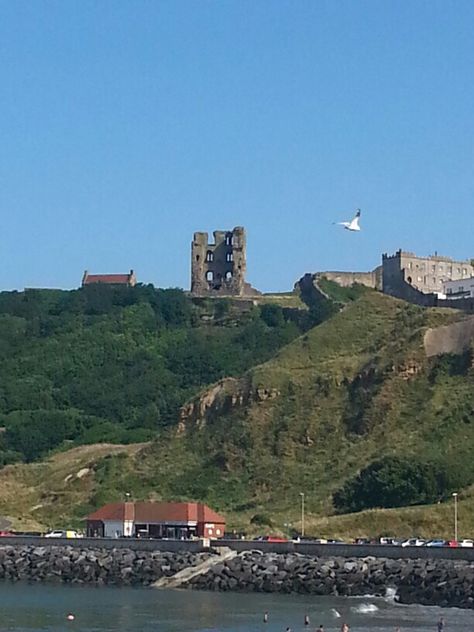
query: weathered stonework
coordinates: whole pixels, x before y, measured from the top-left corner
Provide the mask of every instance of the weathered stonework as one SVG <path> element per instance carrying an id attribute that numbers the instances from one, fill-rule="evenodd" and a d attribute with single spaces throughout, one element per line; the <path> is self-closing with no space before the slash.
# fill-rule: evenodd
<path id="1" fill-rule="evenodd" d="M 245 282 L 246 266 L 246 236 L 244 227 L 236 227 L 231 231 L 213 231 L 214 243 L 209 242 L 208 233 L 202 232 L 195 232 L 191 248 L 191 292 L 193 296 L 250 296 L 260 293 Z"/>
<path id="2" fill-rule="evenodd" d="M 399 294 L 403 292 L 406 283 L 425 294 L 442 294 L 444 281 L 466 279 L 474 276 L 474 268 L 469 261 L 457 261 L 450 258 L 436 255 L 427 257 L 420 257 L 412 253 L 399 250 L 393 255 L 382 254 L 383 282 L 383 292 L 401 298 L 405 298 Z"/>

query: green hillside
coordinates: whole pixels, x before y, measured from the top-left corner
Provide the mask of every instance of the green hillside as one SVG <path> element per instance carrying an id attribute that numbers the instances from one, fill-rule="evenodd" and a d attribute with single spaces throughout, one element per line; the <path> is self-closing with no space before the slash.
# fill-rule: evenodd
<path id="1" fill-rule="evenodd" d="M 176 423 L 179 407 L 205 386 L 224 376 L 239 375 L 249 368 L 269 358 L 283 345 L 295 338 L 312 323 L 307 310 L 285 309 L 273 304 L 255 307 L 225 300 L 192 300 L 181 290 L 158 290 L 152 287 L 118 288 L 107 286 L 91 286 L 74 292 L 37 290 L 0 293 L 0 427 L 5 430 L 0 435 L 0 464 L 42 458 L 53 449 L 98 442 L 128 443 L 153 439 L 159 429 Z"/>
<path id="2" fill-rule="evenodd" d="M 337 307 L 310 305 L 310 311 L 285 309 L 270 303 L 243 313 L 219 302 L 193 303 L 182 294 L 175 294 L 188 315 L 180 324 L 135 319 L 137 313 L 156 311 L 149 297 L 130 305 L 109 307 L 103 314 L 88 314 L 86 309 L 72 317 L 68 330 L 48 332 L 43 341 L 38 333 L 31 348 L 45 359 L 40 368 L 49 379 L 66 362 L 64 349 L 83 358 L 73 364 L 93 372 L 95 387 L 109 399 L 97 411 L 97 392 L 85 391 L 81 412 L 128 431 L 130 440 L 152 439 L 148 444 L 87 457 L 87 475 L 81 480 L 63 475 L 69 453 L 49 459 L 41 468 L 54 483 L 47 492 L 42 482 L 33 483 L 35 465 L 13 465 L 0 470 L 0 479 L 12 486 L 28 480 L 29 495 L 21 507 L 22 519 L 50 525 L 52 519 L 77 521 L 90 510 L 107 501 L 123 499 L 125 490 L 135 498 L 203 500 L 227 514 L 233 528 L 287 532 L 299 527 L 300 491 L 305 494 L 308 528 L 316 534 L 369 534 L 396 525 L 399 532 L 427 534 L 431 525 L 438 535 L 449 511 L 450 491 L 460 491 L 460 508 L 471 506 L 469 487 L 474 481 L 474 401 L 472 353 L 426 359 L 422 340 L 426 329 L 457 321 L 463 316 L 453 310 L 422 309 L 371 291 L 342 292 L 337 287 Z M 123 369 L 127 365 L 132 373 L 137 358 L 121 345 L 124 340 L 152 354 L 161 371 L 165 366 L 174 381 L 161 382 L 161 373 L 136 372 L 135 388 L 153 381 L 153 389 L 141 391 L 141 409 L 128 394 L 122 401 L 128 413 L 117 415 L 111 401 L 124 386 Z M 155 407 L 167 394 L 171 384 L 178 394 L 166 416 L 155 416 L 152 428 L 140 422 L 153 394 Z M 112 379 L 103 379 L 98 356 L 109 358 L 103 347 L 118 345 L 110 363 Z M 15 516 L 14 494 L 8 498 L 0 492 L 0 514 Z M 393 507 L 414 504 L 414 508 L 371 510 L 343 516 L 337 513 L 379 506 Z M 465 511 L 466 528 L 474 528 L 473 511 Z M 27 366 L 25 348 L 16 357 L 19 366 Z M 79 348 L 98 332 L 98 342 L 87 344 L 83 356 Z M 329 320 L 309 329 L 310 319 L 318 323 L 323 311 Z M 11 435 L 11 412 L 5 411 L 7 436 Z M 72 441 L 84 443 L 84 435 L 77 435 Z M 330 297 L 333 288 L 327 283 L 324 290 Z M 132 410 L 135 426 L 127 421 Z M 77 342 L 65 347 L 69 336 Z M 134 429 L 152 431 L 143 436 Z M 70 494 L 72 479 L 76 497 Z"/>
<path id="3" fill-rule="evenodd" d="M 454 311 L 421 309 L 370 291 L 322 324 L 278 351 L 270 361 L 249 370 L 241 379 L 222 381 L 184 409 L 179 433 L 166 431 L 134 461 L 120 455 L 103 461 L 99 469 L 96 502 L 118 497 L 127 488 L 137 497 L 146 497 L 151 491 L 160 498 L 195 498 L 205 500 L 230 515 L 234 525 L 285 530 L 285 525 L 298 523 L 300 492 L 305 492 L 307 511 L 314 517 L 335 513 L 332 496 L 366 466 L 392 456 L 399 458 L 402 476 L 407 467 L 422 469 L 436 487 L 432 490 L 409 489 L 411 502 L 447 500 L 453 486 L 458 490 L 474 482 L 474 464 L 471 457 L 474 440 L 474 397 L 471 355 L 426 360 L 422 337 L 427 328 L 445 324 L 461 317 Z"/>

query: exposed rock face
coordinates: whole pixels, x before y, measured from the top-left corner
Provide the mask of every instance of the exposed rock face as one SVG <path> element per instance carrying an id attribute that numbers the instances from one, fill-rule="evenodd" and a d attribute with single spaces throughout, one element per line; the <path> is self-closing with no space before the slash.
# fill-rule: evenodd
<path id="1" fill-rule="evenodd" d="M 294 553 L 290 554 L 262 553 L 258 551 L 250 551 L 224 563 L 215 566 L 206 574 L 194 578 L 189 584 L 191 588 L 226 591 L 230 590 L 263 592 L 302 593 L 321 595 L 340 595 L 345 596 L 371 594 L 385 596 L 387 588 L 396 588 L 397 599 L 402 603 L 419 603 L 427 605 L 453 606 L 465 608 L 474 608 L 474 564 L 466 561 L 403 559 L 397 560 L 371 557 L 365 558 L 315 558 Z"/>
<path id="2" fill-rule="evenodd" d="M 187 427 L 193 427 L 201 428 L 221 415 L 243 407 L 254 401 L 263 401 L 277 397 L 281 394 L 277 389 L 271 388 L 255 387 L 251 385 L 250 379 L 244 377 L 239 379 L 233 378 L 224 378 L 193 399 L 181 408 L 178 425 L 178 433 L 183 433 Z"/>
<path id="3" fill-rule="evenodd" d="M 154 551 L 133 551 L 129 549 L 87 549 L 59 546 L 36 547 L 32 546 L 2 546 L 0 550 L 0 579 L 17 580 L 126 585 L 149 585 L 164 576 L 170 576 L 188 567 L 197 565 L 209 557 L 209 553 L 196 554 L 188 552 L 175 553 Z"/>

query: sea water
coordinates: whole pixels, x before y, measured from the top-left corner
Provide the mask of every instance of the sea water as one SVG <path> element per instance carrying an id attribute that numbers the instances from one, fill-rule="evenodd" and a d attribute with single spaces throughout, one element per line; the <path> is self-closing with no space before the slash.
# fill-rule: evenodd
<path id="1" fill-rule="evenodd" d="M 14 583 L 0 583 L 0 631 L 92 632 L 99 631 L 143 632 L 215 632 L 219 631 L 252 632 L 284 632 L 289 626 L 293 632 L 313 631 L 322 623 L 327 632 L 339 632 L 342 623 L 347 621 L 352 632 L 393 632 L 398 625 L 403 632 L 435 632 L 439 616 L 444 616 L 446 632 L 474 632 L 474 611 L 413 605 L 405 606 L 396 604 L 393 600 L 370 597 L 345 598 L 257 593 L 222 593 L 182 590 L 160 590 L 149 588 L 123 588 Z M 268 624 L 262 623 L 265 610 L 270 614 Z M 304 627 L 305 614 L 310 617 L 310 626 Z M 74 620 L 68 620 L 68 614 L 74 615 Z"/>

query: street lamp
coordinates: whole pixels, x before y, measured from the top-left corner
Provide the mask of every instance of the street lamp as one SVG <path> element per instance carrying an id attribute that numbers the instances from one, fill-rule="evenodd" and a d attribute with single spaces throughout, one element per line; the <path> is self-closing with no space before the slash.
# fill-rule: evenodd
<path id="1" fill-rule="evenodd" d="M 305 520 L 305 514 L 304 512 L 305 508 L 304 504 L 305 500 L 305 494 L 302 492 L 300 492 L 301 500 L 301 536 L 304 537 L 305 529 L 304 518 Z"/>
<path id="2" fill-rule="evenodd" d="M 458 492 L 453 492 L 452 495 L 454 499 L 454 526 L 455 540 L 457 543 L 458 539 L 458 511 L 457 502 Z"/>
<path id="3" fill-rule="evenodd" d="M 125 494 L 126 500 L 127 503 L 130 499 L 130 495 L 131 496 L 130 492 L 126 492 Z"/>

